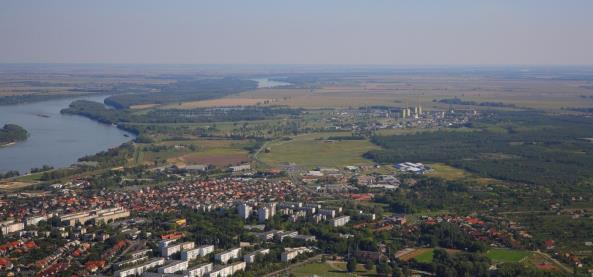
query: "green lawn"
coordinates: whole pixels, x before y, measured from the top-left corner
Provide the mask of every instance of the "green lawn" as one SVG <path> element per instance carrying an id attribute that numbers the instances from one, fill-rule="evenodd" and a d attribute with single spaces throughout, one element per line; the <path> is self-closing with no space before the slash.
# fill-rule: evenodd
<path id="1" fill-rule="evenodd" d="M 354 276 L 345 272 L 339 272 L 326 263 L 311 263 L 297 268 L 292 271 L 292 273 L 299 277 L 304 276 L 316 275 L 320 276 L 335 277 Z"/>
<path id="2" fill-rule="evenodd" d="M 342 167 L 348 165 L 354 165 L 373 164 L 370 160 L 365 159 L 361 156 L 368 151 L 379 148 L 367 140 L 362 140 L 340 141 L 329 142 L 325 140 L 320 140 L 317 138 L 332 136 L 331 132 L 296 136 L 290 141 L 282 141 L 271 143 L 267 146 L 271 149 L 270 153 L 260 153 L 258 157 L 261 161 L 271 166 L 276 166 L 288 163 L 293 163 L 302 168 L 309 169 L 317 166 L 330 167 Z"/>
<path id="3" fill-rule="evenodd" d="M 306 276 L 316 275 L 326 277 L 336 277 L 359 276 L 376 276 L 376 272 L 375 269 L 368 271 L 365 269 L 363 264 L 358 264 L 355 273 L 350 273 L 346 271 L 346 262 L 338 262 L 334 263 L 333 267 L 327 263 L 315 263 L 307 264 L 292 270 L 291 273 L 295 274 L 297 277 Z"/>
<path id="4" fill-rule="evenodd" d="M 507 249 L 492 249 L 488 251 L 486 255 L 494 262 L 502 263 L 507 262 L 518 262 L 527 257 L 531 255 L 531 251 L 526 251 Z"/>
<path id="5" fill-rule="evenodd" d="M 434 249 L 429 250 L 431 251 L 427 251 L 413 258 L 417 261 L 421 263 L 432 263 L 434 254 Z"/>

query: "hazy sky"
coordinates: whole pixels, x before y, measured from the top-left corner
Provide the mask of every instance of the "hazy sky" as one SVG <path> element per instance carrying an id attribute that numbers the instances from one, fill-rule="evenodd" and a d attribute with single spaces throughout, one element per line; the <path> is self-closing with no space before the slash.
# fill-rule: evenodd
<path id="1" fill-rule="evenodd" d="M 0 63 L 32 62 L 37 63 L 170 63 L 201 64 L 390 64 L 397 65 L 474 64 L 593 64 L 593 0 L 433 0 L 384 0 L 268 0 L 157 1 L 147 0 L 128 1 L 122 0 L 72 1 L 56 0 L 0 0 Z"/>

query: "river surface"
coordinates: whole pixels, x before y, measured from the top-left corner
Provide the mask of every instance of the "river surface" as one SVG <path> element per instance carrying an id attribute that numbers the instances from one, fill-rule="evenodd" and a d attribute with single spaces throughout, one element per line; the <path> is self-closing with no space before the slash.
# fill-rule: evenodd
<path id="1" fill-rule="evenodd" d="M 76 162 L 81 157 L 97 153 L 120 145 L 132 139 L 133 135 L 110 125 L 100 123 L 81 116 L 60 114 L 60 110 L 66 108 L 72 101 L 81 99 L 102 102 L 107 96 L 90 96 L 6 106 L 0 106 L 0 125 L 10 123 L 19 125 L 29 131 L 30 137 L 25 141 L 4 147 L 0 147 L 0 173 L 12 170 L 17 170 L 22 174 L 29 172 L 31 168 L 46 165 L 52 166 L 56 168 L 68 166 Z"/>

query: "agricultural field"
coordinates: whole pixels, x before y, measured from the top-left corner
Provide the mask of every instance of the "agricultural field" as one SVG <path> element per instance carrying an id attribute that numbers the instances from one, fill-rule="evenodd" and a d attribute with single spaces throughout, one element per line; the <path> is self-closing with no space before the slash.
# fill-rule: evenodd
<path id="1" fill-rule="evenodd" d="M 327 107 L 353 107 L 375 105 L 397 106 L 422 104 L 428 110 L 440 110 L 447 109 L 449 105 L 434 100 L 458 97 L 468 101 L 480 102 L 500 102 L 520 108 L 533 108 L 559 111 L 563 107 L 587 107 L 593 105 L 593 99 L 583 99 L 580 95 L 592 95 L 591 90 L 587 89 L 585 81 L 536 78 L 492 78 L 484 76 L 459 76 L 443 74 L 426 75 L 412 74 L 399 75 L 395 74 L 377 74 L 365 76 L 343 76 L 321 84 L 309 89 L 297 88 L 286 88 L 264 89 L 242 92 L 236 97 L 259 99 L 270 99 L 269 105 L 284 105 L 294 107 L 316 108 Z M 491 107 L 481 107 L 481 109 L 491 109 Z M 510 108 L 496 108 L 505 110 Z"/>
<path id="2" fill-rule="evenodd" d="M 223 98 L 207 100 L 197 101 L 182 102 L 177 104 L 170 104 L 158 106 L 159 109 L 192 109 L 199 108 L 222 107 L 247 106 L 262 105 L 267 101 L 271 101 L 269 99 L 259 98 L 240 98 L 226 97 L 228 98 Z M 137 109 L 142 107 L 136 106 Z M 150 107 L 155 107 L 154 105 Z"/>
<path id="3" fill-rule="evenodd" d="M 301 168 L 312 168 L 317 166 L 330 167 L 342 167 L 348 165 L 367 165 L 373 163 L 361 156 L 368 151 L 379 148 L 367 140 L 329 141 L 319 138 L 325 138 L 334 134 L 331 133 L 316 133 L 314 134 L 298 135 L 287 141 L 279 141 L 267 144 L 266 146 L 271 151 L 268 153 L 260 153 L 257 159 L 266 164 L 272 166 L 280 166 L 288 163 L 292 163 Z"/>

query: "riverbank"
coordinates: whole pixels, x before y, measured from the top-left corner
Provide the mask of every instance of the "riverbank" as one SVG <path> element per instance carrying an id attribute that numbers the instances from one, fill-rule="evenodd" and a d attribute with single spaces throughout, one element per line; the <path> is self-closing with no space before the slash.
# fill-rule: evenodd
<path id="1" fill-rule="evenodd" d="M 10 145 L 14 145 L 17 143 L 15 142 L 9 142 L 11 143 L 0 144 L 0 148 L 7 147 L 12 146 Z"/>

